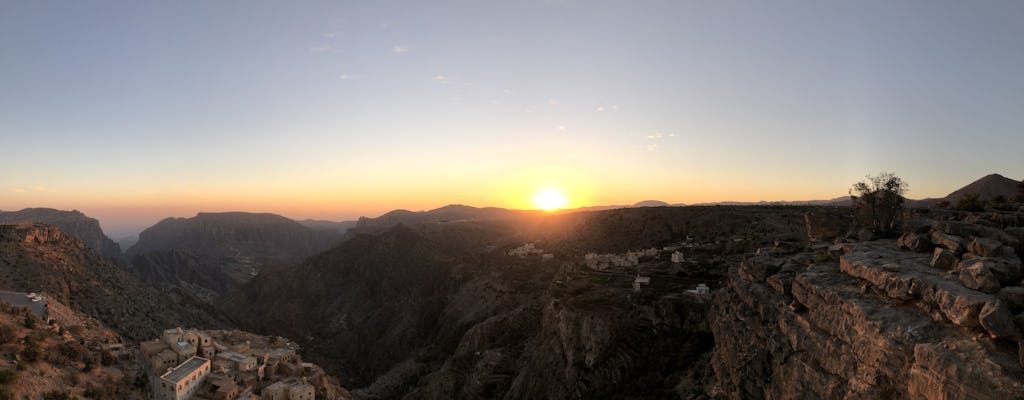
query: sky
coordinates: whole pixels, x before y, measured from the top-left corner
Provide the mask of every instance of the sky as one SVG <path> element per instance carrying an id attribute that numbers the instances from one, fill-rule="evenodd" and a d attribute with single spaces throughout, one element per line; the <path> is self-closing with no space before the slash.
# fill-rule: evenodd
<path id="1" fill-rule="evenodd" d="M 165 217 L 194 215 L 198 211 L 272 212 L 291 217 L 339 220 L 378 215 L 392 209 L 424 210 L 452 203 L 533 209 L 533 195 L 553 187 L 565 194 L 569 207 L 631 203 L 652 198 L 672 203 L 825 199 L 840 196 L 865 175 L 892 170 L 910 184 L 910 198 L 940 197 L 991 172 L 1021 180 L 1024 161 L 1024 3 L 1017 1 L 431 1 L 8 1 L 0 4 L 0 210 L 45 207 L 80 210 L 99 219 L 106 231 L 135 232 Z"/>

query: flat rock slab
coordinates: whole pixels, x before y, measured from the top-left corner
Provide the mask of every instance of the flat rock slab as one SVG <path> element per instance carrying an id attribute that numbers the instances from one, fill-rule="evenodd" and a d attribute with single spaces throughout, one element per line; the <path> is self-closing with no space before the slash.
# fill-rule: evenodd
<path id="1" fill-rule="evenodd" d="M 951 322 L 959 326 L 974 327 L 979 325 L 978 317 L 986 302 L 995 302 L 995 296 L 964 287 L 960 282 L 943 271 L 930 267 L 931 255 L 897 250 L 895 241 L 878 241 L 869 243 L 849 244 L 840 260 L 840 270 L 851 276 L 865 280 L 876 286 L 890 298 L 902 301 L 918 300 L 925 305 L 936 309 Z"/>

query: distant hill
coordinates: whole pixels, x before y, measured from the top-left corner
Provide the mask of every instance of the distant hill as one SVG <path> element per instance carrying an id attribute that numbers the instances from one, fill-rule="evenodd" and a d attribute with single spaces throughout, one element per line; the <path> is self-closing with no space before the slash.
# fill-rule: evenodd
<path id="1" fill-rule="evenodd" d="M 409 225 L 415 225 L 427 223 L 440 223 L 462 221 L 487 221 L 517 219 L 537 215 L 542 212 L 531 210 L 512 210 L 494 207 L 479 208 L 463 205 L 449 205 L 433 210 L 416 212 L 405 210 L 395 210 L 382 215 L 376 218 L 360 217 L 354 229 L 362 233 L 377 232 L 400 224 Z"/>
<path id="2" fill-rule="evenodd" d="M 691 204 L 694 206 L 849 206 L 852 202 L 849 196 L 841 196 L 827 200 L 813 200 L 791 201 L 770 201 L 748 202 L 742 202 L 730 201 L 703 203 Z"/>
<path id="3" fill-rule="evenodd" d="M 672 206 L 671 204 L 663 201 L 655 200 L 645 200 L 636 203 L 631 207 L 665 207 Z"/>
<path id="4" fill-rule="evenodd" d="M 28 208 L 18 211 L 0 212 L 0 223 L 28 222 L 44 224 L 55 226 L 61 229 L 61 231 L 76 237 L 105 258 L 119 265 L 126 265 L 125 260 L 120 246 L 104 234 L 98 220 L 89 217 L 77 210 L 67 211 L 48 208 Z"/>
<path id="5" fill-rule="evenodd" d="M 356 226 L 357 221 L 335 221 L 323 220 L 305 219 L 305 220 L 296 221 L 305 226 L 317 230 L 332 230 L 342 234 L 346 233 L 351 228 Z"/>
<path id="6" fill-rule="evenodd" d="M 1008 199 L 1014 197 L 1018 192 L 1018 186 L 1020 182 L 1003 176 L 998 174 L 990 174 L 975 181 L 947 195 L 944 199 L 948 201 L 953 202 L 968 194 L 974 194 L 978 195 L 980 199 L 984 201 L 1000 195 Z"/>
<path id="7" fill-rule="evenodd" d="M 340 241 L 341 234 L 333 230 L 316 230 L 279 215 L 236 212 L 222 213 L 201 213 L 191 218 L 167 218 L 142 232 L 137 243 L 126 251 L 132 271 L 150 284 L 185 287 L 205 296 L 215 296 L 232 290 L 256 275 L 266 266 L 292 264 L 331 247 Z"/>

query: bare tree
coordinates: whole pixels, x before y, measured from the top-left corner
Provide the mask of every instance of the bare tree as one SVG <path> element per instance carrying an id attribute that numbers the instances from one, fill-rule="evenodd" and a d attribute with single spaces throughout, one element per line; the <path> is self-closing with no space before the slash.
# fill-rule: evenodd
<path id="1" fill-rule="evenodd" d="M 902 212 L 904 200 L 904 195 L 909 189 L 909 185 L 892 172 L 882 172 L 875 176 L 867 175 L 867 181 L 861 181 L 854 184 L 849 191 L 853 203 L 855 223 L 858 228 L 867 228 L 880 235 L 890 235 L 897 232 L 902 222 Z"/>

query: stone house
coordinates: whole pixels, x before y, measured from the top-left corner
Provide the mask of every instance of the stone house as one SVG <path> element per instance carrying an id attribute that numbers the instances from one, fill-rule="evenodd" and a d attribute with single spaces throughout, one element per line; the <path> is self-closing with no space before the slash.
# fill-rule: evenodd
<path id="1" fill-rule="evenodd" d="M 180 365 L 160 376 L 159 382 L 153 391 L 153 400 L 184 400 L 190 398 L 195 392 L 204 379 L 210 372 L 211 367 L 210 360 L 203 358 L 193 356 Z"/>

